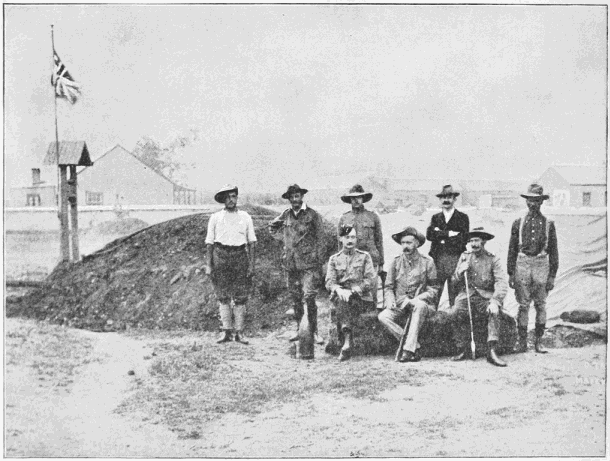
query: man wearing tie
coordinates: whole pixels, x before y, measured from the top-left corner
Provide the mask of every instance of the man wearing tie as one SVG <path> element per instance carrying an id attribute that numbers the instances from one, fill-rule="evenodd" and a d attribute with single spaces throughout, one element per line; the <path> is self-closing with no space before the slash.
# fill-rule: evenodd
<path id="1" fill-rule="evenodd" d="M 454 191 L 451 185 L 445 185 L 440 193 L 436 195 L 440 200 L 442 212 L 433 215 L 426 234 L 427 239 L 432 242 L 429 254 L 433 259 L 437 270 L 438 283 L 440 287 L 439 301 L 446 281 L 447 281 L 449 301 L 450 305 L 454 305 L 457 293 L 451 280 L 461 254 L 466 251 L 467 235 L 469 231 L 469 217 L 455 208 L 456 197 L 461 194 Z"/>

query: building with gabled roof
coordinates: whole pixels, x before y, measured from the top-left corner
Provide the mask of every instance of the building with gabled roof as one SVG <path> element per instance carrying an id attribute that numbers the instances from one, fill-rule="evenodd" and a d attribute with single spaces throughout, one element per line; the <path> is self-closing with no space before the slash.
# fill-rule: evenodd
<path id="1" fill-rule="evenodd" d="M 549 167 L 540 177 L 537 181 L 544 189 L 545 194 L 551 196 L 548 205 L 558 207 L 607 207 L 607 175 L 606 168 L 594 165 L 570 165 L 562 164 Z"/>
<path id="2" fill-rule="evenodd" d="M 95 165 L 78 171 L 78 197 L 79 205 L 169 205 L 173 204 L 186 205 L 193 205 L 199 202 L 196 190 L 186 188 L 177 184 L 163 174 L 146 164 L 136 156 L 119 145 L 116 146 L 95 160 Z"/>

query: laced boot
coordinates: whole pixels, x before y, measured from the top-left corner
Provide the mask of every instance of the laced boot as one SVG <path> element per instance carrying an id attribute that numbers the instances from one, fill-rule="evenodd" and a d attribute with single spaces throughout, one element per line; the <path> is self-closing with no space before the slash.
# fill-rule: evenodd
<path id="1" fill-rule="evenodd" d="M 296 321 L 296 330 L 294 334 L 289 338 L 289 342 L 294 342 L 298 341 L 299 337 L 299 333 L 300 321 Z"/>
<path id="2" fill-rule="evenodd" d="M 466 347 L 465 347 L 461 349 L 461 352 L 451 358 L 452 361 L 461 361 L 466 360 L 469 356 L 468 348 Z"/>
<path id="3" fill-rule="evenodd" d="M 520 353 L 525 353 L 527 350 L 527 327 L 518 327 L 518 344 L 515 349 L 515 352 Z"/>
<path id="4" fill-rule="evenodd" d="M 243 332 L 244 331 L 237 331 L 235 332 L 235 336 L 234 338 L 235 342 L 238 342 L 242 344 L 247 345 L 249 344 L 249 342 L 246 338 Z"/>
<path id="5" fill-rule="evenodd" d="M 225 343 L 226 342 L 230 342 L 232 339 L 230 330 L 223 330 L 219 338 L 216 342 L 219 344 Z"/>

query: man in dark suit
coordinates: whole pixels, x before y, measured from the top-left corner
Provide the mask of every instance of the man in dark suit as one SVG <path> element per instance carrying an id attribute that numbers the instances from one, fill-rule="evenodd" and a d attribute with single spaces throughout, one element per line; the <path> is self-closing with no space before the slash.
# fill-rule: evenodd
<path id="1" fill-rule="evenodd" d="M 449 304 L 453 307 L 457 293 L 451 280 L 460 256 L 466 250 L 467 236 L 469 229 L 469 217 L 455 208 L 456 197 L 461 194 L 454 191 L 451 185 L 445 185 L 438 195 L 443 212 L 433 215 L 426 234 L 427 239 L 432 242 L 429 254 L 433 259 L 435 263 L 440 290 L 438 298 L 439 302 L 446 280 L 448 287 Z"/>

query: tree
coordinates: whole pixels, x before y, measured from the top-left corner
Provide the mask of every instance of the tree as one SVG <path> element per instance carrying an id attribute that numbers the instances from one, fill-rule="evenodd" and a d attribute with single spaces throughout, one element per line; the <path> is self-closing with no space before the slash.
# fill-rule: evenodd
<path id="1" fill-rule="evenodd" d="M 185 164 L 174 160 L 177 151 L 188 146 L 198 138 L 198 130 L 190 128 L 188 136 L 180 135 L 171 140 L 165 147 L 151 137 L 145 135 L 137 142 L 133 152 L 141 161 L 156 171 L 161 173 L 170 179 L 175 179 L 177 173 Z"/>

